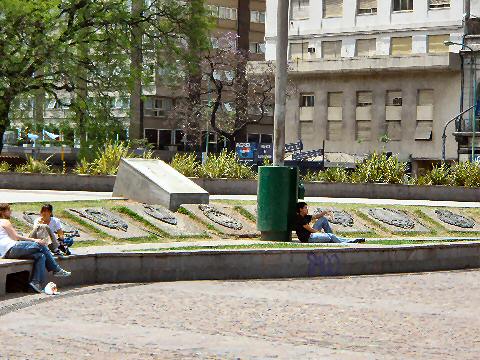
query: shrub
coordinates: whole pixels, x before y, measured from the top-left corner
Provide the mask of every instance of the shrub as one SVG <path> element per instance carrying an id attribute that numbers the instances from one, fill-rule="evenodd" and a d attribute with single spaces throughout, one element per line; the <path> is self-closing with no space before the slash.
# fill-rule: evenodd
<path id="1" fill-rule="evenodd" d="M 404 183 L 406 179 L 406 163 L 399 161 L 398 156 L 393 156 L 387 157 L 386 153 L 383 152 L 379 154 L 375 152 L 372 155 L 363 161 L 358 163 L 356 168 L 351 177 L 353 183 L 386 183 L 397 184 Z"/>
<path id="2" fill-rule="evenodd" d="M 456 163 L 451 167 L 450 172 L 450 176 L 452 185 L 461 186 L 465 186 L 480 187 L 480 167 L 477 163 L 465 162 L 460 163 Z"/>
<path id="3" fill-rule="evenodd" d="M 89 163 L 84 157 L 79 163 L 74 171 L 78 174 L 105 175 L 116 175 L 117 173 L 121 158 L 136 157 L 140 157 L 149 159 L 153 158 L 153 152 L 150 150 L 143 152 L 141 156 L 134 153 L 125 142 L 108 142 L 103 149 L 97 151 L 93 160 Z"/>
<path id="4" fill-rule="evenodd" d="M 184 154 L 176 153 L 173 158 L 170 164 L 173 168 L 185 176 L 190 177 L 196 177 L 199 175 L 199 171 L 201 164 L 197 159 L 195 153 Z"/>
<path id="5" fill-rule="evenodd" d="M 439 166 L 434 166 L 433 169 L 428 172 L 424 175 L 419 177 L 417 180 L 417 185 L 452 185 L 452 181 L 451 172 L 450 168 L 444 163 Z"/>
<path id="6" fill-rule="evenodd" d="M 211 154 L 199 169 L 199 176 L 209 178 L 224 178 L 247 179 L 252 179 L 256 178 L 256 174 L 250 166 L 240 163 L 235 153 L 222 150 L 221 154 Z"/>
<path id="7" fill-rule="evenodd" d="M 312 172 L 308 171 L 303 177 L 303 181 L 307 182 L 311 181 L 330 182 L 338 182 L 345 183 L 350 181 L 350 177 L 348 171 L 343 168 L 328 168 L 324 171 Z"/>
<path id="8" fill-rule="evenodd" d="M 456 163 L 451 167 L 450 172 L 451 181 L 452 185 L 461 186 L 476 187 L 480 187 L 480 165 L 476 163 L 468 162 L 464 162 L 460 163 Z"/>
<path id="9" fill-rule="evenodd" d="M 28 173 L 40 173 L 44 174 L 48 173 L 52 173 L 52 169 L 50 164 L 48 164 L 50 157 L 45 160 L 35 159 L 31 156 L 27 155 L 27 161 L 25 164 L 17 166 L 15 169 L 15 172 Z"/>
<path id="10" fill-rule="evenodd" d="M 10 166 L 9 164 L 5 162 L 1 162 L 0 165 L 0 173 L 5 172 L 11 171 L 10 170 Z"/>

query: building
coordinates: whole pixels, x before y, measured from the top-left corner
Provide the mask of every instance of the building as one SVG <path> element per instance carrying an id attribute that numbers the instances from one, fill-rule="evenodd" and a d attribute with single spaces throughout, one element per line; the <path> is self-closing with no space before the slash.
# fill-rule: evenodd
<path id="1" fill-rule="evenodd" d="M 265 0 L 206 0 L 207 5 L 212 15 L 216 20 L 216 25 L 211 34 L 212 43 L 215 47 L 215 39 L 225 32 L 237 32 L 239 39 L 244 38 L 248 39 L 250 55 L 250 60 L 264 61 L 265 45 L 264 40 L 266 16 L 265 11 L 266 5 Z M 156 87 L 147 97 L 144 103 L 144 137 L 157 149 L 174 151 L 183 149 L 184 133 L 178 127 L 174 120 L 169 120 L 168 113 L 174 105 L 175 99 L 184 96 L 181 89 L 176 89 L 163 83 L 161 68 L 156 77 Z M 254 124 L 247 127 L 244 140 L 272 142 L 272 123 L 259 125 Z M 240 11 L 246 10 L 250 12 L 250 24 L 242 24 Z M 211 133 L 209 141 L 215 144 L 222 141 L 216 134 Z M 247 37 L 241 32 L 249 29 Z M 238 4 L 243 5 L 240 10 Z"/>
<path id="2" fill-rule="evenodd" d="M 326 151 L 362 154 L 384 150 L 398 153 L 402 160 L 411 160 L 415 166 L 426 166 L 442 159 L 442 133 L 444 125 L 458 114 L 461 107 L 461 60 L 458 54 L 461 47 L 455 44 L 446 47 L 444 42 L 462 43 L 464 31 L 463 22 L 464 6 L 462 0 L 291 0 L 289 28 L 289 77 L 296 85 L 298 94 L 287 99 L 286 142 L 294 142 L 301 138 L 306 149 L 320 148 L 324 139 Z M 277 0 L 267 0 L 266 43 L 266 60 L 275 60 L 276 16 Z M 446 159 L 458 160 L 458 144 L 452 134 L 455 130 L 453 125 L 447 129 Z M 473 3 L 472 13 L 480 13 L 480 5 Z"/>

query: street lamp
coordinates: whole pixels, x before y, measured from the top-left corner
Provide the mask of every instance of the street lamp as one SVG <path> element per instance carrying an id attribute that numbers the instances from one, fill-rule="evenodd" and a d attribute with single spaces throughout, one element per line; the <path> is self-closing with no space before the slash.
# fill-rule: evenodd
<path id="1" fill-rule="evenodd" d="M 470 73 L 473 74 L 474 79 L 473 84 L 473 106 L 469 108 L 469 110 L 473 108 L 473 117 L 470 118 L 473 119 L 472 126 L 472 135 L 471 156 L 471 160 L 473 163 L 475 156 L 474 158 L 475 152 L 475 143 L 476 121 L 477 100 L 476 97 L 477 84 L 476 73 L 476 55 L 474 50 L 469 46 L 462 43 L 455 42 L 451 41 L 444 41 L 444 46 L 457 45 L 462 46 L 462 48 L 466 48 L 470 50 L 471 54 L 470 67 Z M 462 97 L 462 109 L 463 107 L 463 95 Z M 464 75 L 462 70 L 462 80 Z M 461 92 L 463 93 L 463 83 Z"/>

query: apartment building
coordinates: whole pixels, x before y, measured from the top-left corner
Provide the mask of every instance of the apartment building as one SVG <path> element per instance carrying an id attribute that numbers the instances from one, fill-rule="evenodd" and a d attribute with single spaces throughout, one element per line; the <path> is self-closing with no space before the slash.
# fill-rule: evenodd
<path id="1" fill-rule="evenodd" d="M 164 84 L 161 71 L 158 72 L 156 82 L 156 88 L 149 92 L 144 92 L 148 95 L 144 105 L 144 136 L 156 149 L 180 150 L 184 149 L 184 133 L 176 122 L 168 118 L 168 112 L 174 105 L 175 99 L 184 96 L 182 90 L 173 88 Z M 226 32 L 237 32 L 239 36 L 246 27 L 239 24 L 239 4 L 245 0 L 206 0 L 207 6 L 216 21 L 216 25 L 211 34 L 212 46 L 215 46 L 216 39 Z M 249 56 L 250 60 L 260 61 L 265 59 L 265 43 L 264 39 L 266 16 L 266 0 L 249 0 L 250 21 L 248 38 L 249 42 Z M 272 142 L 272 126 L 268 124 L 249 125 L 245 134 L 245 140 L 255 141 L 261 138 L 263 142 Z M 212 144 L 223 141 L 215 134 L 211 132 L 209 140 Z M 204 139 L 208 138 L 205 131 Z"/>
<path id="2" fill-rule="evenodd" d="M 398 153 L 403 160 L 411 160 L 413 164 L 421 166 L 442 159 L 442 133 L 445 123 L 460 112 L 461 70 L 458 45 L 445 46 L 444 41 L 462 43 L 464 7 L 462 0 L 291 0 L 289 28 L 289 77 L 296 85 L 298 93 L 287 100 L 286 142 L 293 142 L 302 139 L 306 149 L 320 148 L 325 139 L 326 151 L 362 154 L 384 150 Z M 267 0 L 266 43 L 266 60 L 275 60 L 276 17 L 277 0 Z M 458 159 L 458 145 L 453 134 L 455 128 L 447 127 L 446 158 L 452 160 Z M 480 14 L 480 5 L 472 1 L 472 14 Z"/>

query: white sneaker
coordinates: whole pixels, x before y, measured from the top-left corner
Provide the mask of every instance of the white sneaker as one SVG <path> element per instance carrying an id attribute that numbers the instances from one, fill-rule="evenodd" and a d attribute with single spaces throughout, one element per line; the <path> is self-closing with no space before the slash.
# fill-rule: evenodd
<path id="1" fill-rule="evenodd" d="M 53 273 L 53 276 L 58 277 L 67 277 L 71 276 L 71 272 L 67 271 L 63 269 L 60 269 L 60 270 Z"/>

